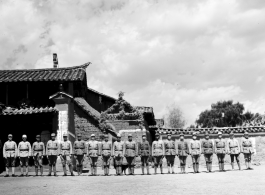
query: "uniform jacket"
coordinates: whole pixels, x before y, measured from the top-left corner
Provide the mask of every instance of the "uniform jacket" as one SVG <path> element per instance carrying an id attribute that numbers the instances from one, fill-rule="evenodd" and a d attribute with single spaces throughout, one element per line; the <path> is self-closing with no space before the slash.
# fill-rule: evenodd
<path id="1" fill-rule="evenodd" d="M 207 140 L 206 139 L 202 141 L 201 145 L 202 149 L 202 153 L 207 154 L 213 154 L 214 152 L 214 144 L 213 140 L 209 140 L 211 139 Z"/>
<path id="2" fill-rule="evenodd" d="M 176 145 L 175 141 L 171 140 L 167 140 L 164 142 L 165 150 L 165 155 L 176 155 Z"/>
<path id="3" fill-rule="evenodd" d="M 190 152 L 189 149 L 188 142 L 184 141 L 180 141 L 180 143 L 179 141 L 177 146 L 178 150 L 178 155 L 181 156 L 188 156 Z"/>
<path id="4" fill-rule="evenodd" d="M 138 154 L 142 156 L 150 156 L 151 152 L 151 148 L 149 143 L 146 139 L 146 141 L 140 143 L 139 145 Z"/>
<path id="5" fill-rule="evenodd" d="M 86 154 L 86 145 L 85 141 L 81 140 L 80 141 L 76 140 L 74 143 L 74 146 L 73 147 L 74 151 L 73 151 L 75 155 L 82 155 Z"/>
<path id="6" fill-rule="evenodd" d="M 242 152 L 245 153 L 253 153 L 254 151 L 253 144 L 251 140 L 249 139 L 243 138 L 242 141 L 241 146 L 242 144 Z"/>
<path id="7" fill-rule="evenodd" d="M 58 141 L 54 140 L 56 141 L 49 140 L 47 143 L 46 148 L 46 155 L 59 155 L 60 151 L 60 147 Z"/>
<path id="8" fill-rule="evenodd" d="M 92 140 L 88 142 L 87 150 L 87 154 L 91 157 L 98 157 L 100 154 L 100 146 L 98 142 L 99 141 L 94 140 L 93 142 Z"/>
<path id="9" fill-rule="evenodd" d="M 59 151 L 60 149 L 60 154 L 64 156 L 64 155 L 67 156 L 72 155 L 73 153 L 72 144 L 68 139 L 67 141 L 63 141 L 60 143 L 60 147 Z"/>
<path id="10" fill-rule="evenodd" d="M 159 141 L 153 141 L 152 146 L 152 156 L 164 156 L 165 154 L 165 149 L 164 142 L 161 140 L 157 140 Z"/>
<path id="11" fill-rule="evenodd" d="M 3 149 L 3 156 L 4 158 L 11 157 L 16 157 L 17 155 L 17 144 L 13 141 L 9 141 L 5 142 Z"/>
<path id="12" fill-rule="evenodd" d="M 241 150 L 240 149 L 240 145 L 237 139 L 233 138 L 234 139 L 229 139 L 227 142 L 227 150 L 229 154 L 239 154 Z"/>
<path id="13" fill-rule="evenodd" d="M 26 142 L 22 141 L 21 141 L 18 146 L 18 156 L 21 157 L 27 157 L 31 156 L 31 146 L 29 142 L 27 140 Z"/>
<path id="14" fill-rule="evenodd" d="M 125 141 L 124 144 L 124 156 L 127 157 L 136 157 L 134 156 L 138 155 L 138 149 L 137 145 L 138 146 L 136 142 L 134 141 Z"/>
<path id="15" fill-rule="evenodd" d="M 32 156 L 36 156 L 38 154 L 40 156 L 46 155 L 45 154 L 45 147 L 43 142 L 34 142 L 32 146 Z"/>
<path id="16" fill-rule="evenodd" d="M 190 143 L 190 151 L 191 155 L 200 155 L 201 153 L 201 144 L 199 140 L 191 140 Z"/>
<path id="17" fill-rule="evenodd" d="M 112 156 L 112 142 L 110 141 L 105 142 L 107 141 L 103 141 L 101 144 L 101 149 L 100 153 L 103 157 L 106 156 L 104 157 Z"/>
<path id="18" fill-rule="evenodd" d="M 216 139 L 215 142 L 215 153 L 218 154 L 225 154 L 226 152 L 226 141 L 223 139 Z"/>
<path id="19" fill-rule="evenodd" d="M 123 156 L 124 146 L 124 142 L 123 141 L 117 142 L 119 141 L 115 141 L 113 145 L 113 154 L 115 157 L 122 156 Z"/>

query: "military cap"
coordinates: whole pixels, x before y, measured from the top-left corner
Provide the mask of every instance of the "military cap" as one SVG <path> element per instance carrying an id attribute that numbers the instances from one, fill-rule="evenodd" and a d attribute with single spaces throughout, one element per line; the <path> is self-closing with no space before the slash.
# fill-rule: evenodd
<path id="1" fill-rule="evenodd" d="M 156 137 L 161 135 L 158 133 L 155 134 Z"/>
<path id="2" fill-rule="evenodd" d="M 8 137 L 13 137 L 13 135 L 11 134 L 9 134 Z"/>
<path id="3" fill-rule="evenodd" d="M 80 132 L 79 134 L 78 132 L 77 137 L 81 137 L 82 136 Z"/>
<path id="4" fill-rule="evenodd" d="M 24 134 L 23 136 L 22 134 L 22 138 L 26 138 L 28 137 Z"/>
<path id="5" fill-rule="evenodd" d="M 248 135 L 248 132 L 246 131 L 245 130 L 244 135 Z"/>
<path id="6" fill-rule="evenodd" d="M 36 138 L 41 138 L 41 136 L 40 135 L 36 135 Z"/>
<path id="7" fill-rule="evenodd" d="M 181 132 L 179 136 L 183 136 L 185 135 Z"/>
<path id="8" fill-rule="evenodd" d="M 143 134 L 142 137 L 146 137 L 146 134 Z"/>
<path id="9" fill-rule="evenodd" d="M 193 136 L 197 136 L 197 133 L 194 131 L 192 134 Z"/>
<path id="10" fill-rule="evenodd" d="M 232 131 L 230 131 L 230 135 L 234 135 L 234 132 Z"/>
<path id="11" fill-rule="evenodd" d="M 109 137 L 107 133 L 104 137 L 107 138 Z"/>
<path id="12" fill-rule="evenodd" d="M 132 134 L 128 134 L 128 137 L 132 137 Z"/>
<path id="13" fill-rule="evenodd" d="M 222 135 L 222 131 L 221 133 L 219 130 L 218 135 Z"/>
<path id="14" fill-rule="evenodd" d="M 65 133 L 64 132 L 63 137 L 67 137 L 68 135 L 69 134 Z"/>
<path id="15" fill-rule="evenodd" d="M 91 134 L 91 137 L 95 137 L 95 134 Z"/>
<path id="16" fill-rule="evenodd" d="M 167 133 L 167 136 L 171 136 L 172 134 L 171 133 Z"/>
<path id="17" fill-rule="evenodd" d="M 53 134 L 52 132 L 51 137 L 55 137 L 56 136 L 54 132 Z"/>
<path id="18" fill-rule="evenodd" d="M 207 136 L 209 135 L 209 132 L 207 131 L 205 131 L 204 135 Z"/>
<path id="19" fill-rule="evenodd" d="M 120 139 L 121 136 L 118 132 L 117 137 L 119 137 Z"/>

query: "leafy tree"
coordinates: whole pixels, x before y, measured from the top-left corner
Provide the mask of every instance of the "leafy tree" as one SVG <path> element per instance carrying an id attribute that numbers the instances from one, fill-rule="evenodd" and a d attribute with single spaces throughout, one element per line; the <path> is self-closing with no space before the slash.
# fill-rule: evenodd
<path id="1" fill-rule="evenodd" d="M 186 122 L 184 118 L 182 110 L 174 103 L 167 107 L 167 114 L 163 117 L 165 122 L 165 126 L 169 128 L 183 128 Z"/>
<path id="2" fill-rule="evenodd" d="M 243 115 L 244 109 L 244 105 L 238 102 L 234 104 L 232 100 L 227 100 L 229 101 L 220 101 L 216 103 L 211 105 L 211 109 L 210 110 L 206 110 L 201 113 L 200 113 L 199 117 L 196 121 L 197 124 L 202 127 L 234 127 L 238 125 L 242 125 L 244 121 L 250 119 L 248 118 L 252 118 L 252 113 L 248 112 L 244 113 Z"/>

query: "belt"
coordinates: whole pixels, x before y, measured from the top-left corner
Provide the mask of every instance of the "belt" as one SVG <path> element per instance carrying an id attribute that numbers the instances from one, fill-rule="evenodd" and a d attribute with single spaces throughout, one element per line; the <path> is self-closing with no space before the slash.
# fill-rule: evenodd
<path id="1" fill-rule="evenodd" d="M 29 149 L 18 149 L 21 151 L 29 151 Z"/>
<path id="2" fill-rule="evenodd" d="M 48 150 L 58 150 L 58 148 L 48 148 Z"/>
<path id="3" fill-rule="evenodd" d="M 35 151 L 43 151 L 43 149 L 39 149 L 41 150 L 32 150 Z"/>
<path id="4" fill-rule="evenodd" d="M 74 148 L 77 149 L 86 149 L 84 148 Z"/>
<path id="5" fill-rule="evenodd" d="M 15 149 L 4 149 L 7 151 L 15 151 Z"/>
<path id="6" fill-rule="evenodd" d="M 69 149 L 61 149 L 64 150 L 71 150 Z"/>

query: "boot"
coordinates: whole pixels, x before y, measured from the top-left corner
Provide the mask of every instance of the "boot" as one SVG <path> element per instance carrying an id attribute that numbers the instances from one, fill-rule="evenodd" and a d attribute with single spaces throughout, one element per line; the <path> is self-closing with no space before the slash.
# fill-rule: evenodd
<path id="1" fill-rule="evenodd" d="M 168 174 L 170 174 L 170 165 L 168 165 Z"/>
<path id="2" fill-rule="evenodd" d="M 12 167 L 12 176 L 15 175 L 15 167 Z"/>
<path id="3" fill-rule="evenodd" d="M 58 176 L 56 172 L 56 166 L 55 164 L 53 168 L 54 174 L 54 176 Z"/>
<path id="4" fill-rule="evenodd" d="M 174 166 L 173 164 L 171 168 L 172 170 L 172 174 L 176 173 L 174 171 Z"/>
<path id="5" fill-rule="evenodd" d="M 132 174 L 133 176 L 134 174 L 134 167 L 131 168 Z"/>
<path id="6" fill-rule="evenodd" d="M 199 163 L 196 164 L 196 170 L 198 174 L 199 172 Z"/>
<path id="7" fill-rule="evenodd" d="M 155 165 L 154 170 L 154 174 L 157 174 L 157 167 Z"/>
<path id="8" fill-rule="evenodd" d="M 217 163 L 219 164 L 219 170 L 221 173 L 222 170 L 221 163 Z"/>
<path id="9" fill-rule="evenodd" d="M 41 177 L 43 174 L 43 167 L 41 165 L 40 169 Z"/>
<path id="10" fill-rule="evenodd" d="M 209 172 L 212 172 L 212 162 L 208 164 L 209 168 Z"/>
<path id="11" fill-rule="evenodd" d="M 35 168 L 35 176 L 38 176 L 38 168 Z"/>
<path id="12" fill-rule="evenodd" d="M 109 177 L 109 167 L 106 168 L 107 174 Z"/>
<path id="13" fill-rule="evenodd" d="M 222 165 L 222 171 L 225 172 L 224 165 L 224 163 L 220 164 Z"/>
<path id="14" fill-rule="evenodd" d="M 97 167 L 98 166 L 94 167 L 94 175 L 97 176 Z"/>
<path id="15" fill-rule="evenodd" d="M 73 172 L 73 166 L 69 166 L 70 172 L 71 172 L 71 176 L 75 176 Z"/>
<path id="16" fill-rule="evenodd" d="M 49 166 L 49 171 L 48 176 L 51 176 L 52 168 L 53 167 Z"/>
<path id="17" fill-rule="evenodd" d="M 163 168 L 161 164 L 160 169 L 162 175 L 163 173 Z"/>
<path id="18" fill-rule="evenodd" d="M 196 165 L 197 164 L 193 163 L 193 167 L 194 173 L 198 172 L 196 170 Z"/>
<path id="19" fill-rule="evenodd" d="M 238 164 L 238 167 L 241 172 L 241 166 L 240 162 L 236 163 Z"/>
<path id="20" fill-rule="evenodd" d="M 149 170 L 149 165 L 146 166 L 147 170 L 147 175 L 150 175 Z"/>
<path id="21" fill-rule="evenodd" d="M 185 168 L 187 167 L 184 165 L 183 166 L 183 173 L 186 174 Z"/>
<path id="22" fill-rule="evenodd" d="M 63 167 L 64 176 L 67 176 L 67 172 L 66 167 Z"/>
<path id="23" fill-rule="evenodd" d="M 209 173 L 209 163 L 206 162 L 206 173 Z"/>
<path id="24" fill-rule="evenodd" d="M 76 168 L 78 175 L 79 177 L 80 175 L 80 169 L 78 164 L 76 167 Z"/>

